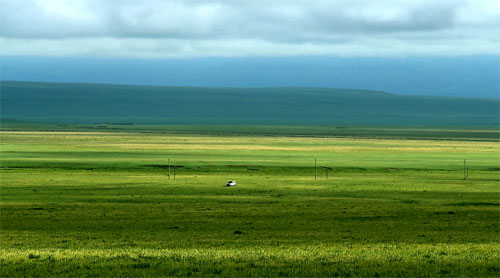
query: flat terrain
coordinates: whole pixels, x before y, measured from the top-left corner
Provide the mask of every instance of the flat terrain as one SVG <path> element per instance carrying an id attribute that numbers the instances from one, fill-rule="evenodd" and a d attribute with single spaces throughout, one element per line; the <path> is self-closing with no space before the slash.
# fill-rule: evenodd
<path id="1" fill-rule="evenodd" d="M 225 124 L 221 125 L 205 124 L 192 125 L 180 124 L 147 125 L 127 124 L 63 124 L 26 122 L 12 119 L 0 118 L 0 131 L 63 131 L 80 132 L 139 133 L 175 134 L 180 135 L 247 136 L 267 136 L 274 137 L 278 136 L 297 137 L 335 137 L 358 138 L 387 139 L 429 139 L 475 141 L 500 141 L 500 130 L 496 127 L 460 127 L 384 126 L 363 126 L 301 125 L 233 125 Z"/>
<path id="2" fill-rule="evenodd" d="M 253 136 L 171 135 L 162 133 L 1 131 L 0 260 L 0 276 L 302 276 L 456 276 L 498 277 L 500 273 L 500 154 L 498 141 L 485 142 L 434 140 L 280 137 Z M 320 166 L 332 167 L 327 180 L 323 168 L 318 173 L 318 180 L 314 178 L 314 157 Z M 469 160 L 469 180 L 463 180 L 463 159 Z M 239 184 L 232 188 L 223 187 L 231 178 Z M 171 158 L 171 178 L 168 180 L 168 158 Z"/>

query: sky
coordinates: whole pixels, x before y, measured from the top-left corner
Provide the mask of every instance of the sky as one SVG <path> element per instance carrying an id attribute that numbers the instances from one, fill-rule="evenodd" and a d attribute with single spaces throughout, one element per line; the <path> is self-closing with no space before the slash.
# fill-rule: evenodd
<path id="1" fill-rule="evenodd" d="M 107 82 L 129 84 L 262 87 L 267 86 L 353 87 L 395 91 L 398 93 L 498 97 L 498 81 L 500 45 L 500 1 L 494 0 L 360 0 L 262 1 L 224 0 L 198 1 L 76 0 L 68 1 L 46 0 L 0 0 L 0 47 L 1 79 L 73 82 Z M 391 79 L 406 86 L 394 85 L 382 79 Z M 92 73 L 78 69 L 83 67 L 92 68 Z M 142 71 L 134 71 L 129 67 L 139 67 Z M 185 79 L 192 72 L 192 80 Z M 130 76 L 120 80 L 117 76 Z"/>

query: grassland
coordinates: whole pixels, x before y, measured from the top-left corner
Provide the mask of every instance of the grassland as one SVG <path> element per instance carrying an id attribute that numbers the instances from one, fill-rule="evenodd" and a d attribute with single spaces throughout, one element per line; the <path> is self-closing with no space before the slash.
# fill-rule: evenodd
<path id="1" fill-rule="evenodd" d="M 334 137 L 357 138 L 388 139 L 428 139 L 451 140 L 480 141 L 500 141 L 500 130 L 496 127 L 448 127 L 396 126 L 348 126 L 314 125 L 303 126 L 297 125 L 215 125 L 211 124 L 201 125 L 166 124 L 158 125 L 118 124 L 70 124 L 38 123 L 0 118 L 0 131 L 63 131 L 80 132 L 141 133 L 147 133 L 187 135 L 246 136 L 261 136 L 314 137 Z"/>
<path id="2" fill-rule="evenodd" d="M 89 132 L 1 131 L 0 270 L 0 276 L 294 276 L 400 276 L 497 277 L 500 273 L 500 157 L 498 141 L 484 142 L 393 139 L 186 135 L 178 134 L 111 132 Z M 314 157 L 319 165 L 332 167 L 327 181 L 323 169 L 314 180 Z M 176 168 L 175 180 L 167 176 L 168 157 Z M 463 159 L 469 160 L 469 180 L 463 180 Z M 233 188 L 224 187 L 225 181 L 235 179 L 239 184 Z"/>

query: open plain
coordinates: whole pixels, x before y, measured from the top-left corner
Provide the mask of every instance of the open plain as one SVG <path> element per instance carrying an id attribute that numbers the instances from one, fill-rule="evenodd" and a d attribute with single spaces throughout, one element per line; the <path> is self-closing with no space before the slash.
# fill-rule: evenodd
<path id="1" fill-rule="evenodd" d="M 309 276 L 463 276 L 498 277 L 500 270 L 500 166 L 498 141 L 432 140 L 258 136 L 226 136 L 117 132 L 89 132 L 1 131 L 0 276 Z M 228 188 L 223 185 L 229 180 L 237 180 L 237 186 Z M 468 179 L 464 181 L 464 158 L 468 163 Z M 327 180 L 323 166 L 330 167 Z M 315 180 L 315 157 L 319 168 Z M 167 173 L 170 158 L 170 179 Z"/>

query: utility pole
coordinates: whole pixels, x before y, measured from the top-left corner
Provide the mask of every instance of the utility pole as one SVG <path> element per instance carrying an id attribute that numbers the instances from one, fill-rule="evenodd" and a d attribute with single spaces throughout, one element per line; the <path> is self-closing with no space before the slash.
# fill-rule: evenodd
<path id="1" fill-rule="evenodd" d="M 319 167 L 325 170 L 325 179 L 328 180 L 328 170 L 332 170 L 333 169 L 327 166 L 321 166 Z"/>
<path id="2" fill-rule="evenodd" d="M 170 179 L 170 158 L 168 158 L 168 179 Z"/>
<path id="3" fill-rule="evenodd" d="M 315 156 L 315 181 L 317 178 L 317 159 Z"/>
<path id="4" fill-rule="evenodd" d="M 464 161 L 464 180 L 467 180 L 467 162 L 465 158 Z"/>

